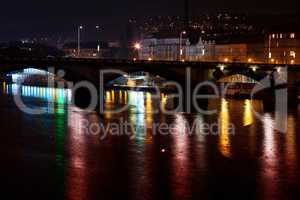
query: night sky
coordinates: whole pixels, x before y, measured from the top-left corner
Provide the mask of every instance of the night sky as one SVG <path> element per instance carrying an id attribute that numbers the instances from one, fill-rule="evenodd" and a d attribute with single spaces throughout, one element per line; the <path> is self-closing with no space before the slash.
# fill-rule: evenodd
<path id="1" fill-rule="evenodd" d="M 117 35 L 116 31 L 126 22 L 129 17 L 164 15 L 183 15 L 183 0 L 109 0 L 105 1 L 97 0 L 84 0 L 80 1 L 70 0 L 11 0 L 1 2 L 0 21 L 1 25 L 0 40 L 15 39 L 22 37 L 29 37 L 38 33 L 43 34 L 55 33 L 59 34 L 66 33 L 72 33 L 76 24 L 100 24 L 107 32 L 103 33 L 104 37 Z M 191 14 L 196 15 L 201 12 L 231 11 L 240 12 L 296 12 L 298 8 L 297 0 L 282 1 L 262 0 L 209 0 L 205 1 L 199 0 L 190 0 L 191 8 Z"/>

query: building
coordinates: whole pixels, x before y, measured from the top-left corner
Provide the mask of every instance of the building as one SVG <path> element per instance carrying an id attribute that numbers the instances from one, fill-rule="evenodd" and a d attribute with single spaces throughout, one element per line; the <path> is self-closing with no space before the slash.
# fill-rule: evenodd
<path id="1" fill-rule="evenodd" d="M 258 43 L 249 43 L 243 42 L 245 43 L 238 43 L 220 44 L 216 44 L 214 48 L 215 48 L 215 61 L 226 62 L 236 62 L 247 63 L 245 62 L 261 63 L 265 62 L 265 47 L 263 43 L 264 42 Z"/>
<path id="2" fill-rule="evenodd" d="M 265 41 L 265 45 L 267 48 L 266 56 L 266 60 L 270 63 L 285 64 L 300 64 L 300 56 L 297 55 L 300 54 L 300 36 L 299 38 L 300 33 L 294 32 L 273 32 L 268 34 Z"/>
<path id="3" fill-rule="evenodd" d="M 200 38 L 197 44 L 193 44 L 186 38 L 149 38 L 147 39 L 143 39 L 140 43 L 140 48 L 136 49 L 138 52 L 138 58 L 141 60 L 155 60 L 174 61 L 178 60 L 193 61 L 197 61 L 212 60 L 214 52 L 213 51 L 214 42 L 208 41 L 204 41 Z"/>

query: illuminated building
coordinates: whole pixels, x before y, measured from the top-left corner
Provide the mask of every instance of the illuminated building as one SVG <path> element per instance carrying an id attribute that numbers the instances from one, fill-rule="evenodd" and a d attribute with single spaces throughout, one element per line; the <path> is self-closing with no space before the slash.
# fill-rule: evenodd
<path id="1" fill-rule="evenodd" d="M 300 59 L 298 55 L 300 51 L 300 41 L 299 36 L 298 38 L 299 33 L 293 32 L 272 32 L 274 33 L 269 33 L 268 37 L 266 37 L 265 43 L 268 48 L 266 53 L 268 61 L 269 62 L 280 64 L 298 64 L 300 63 Z"/>
<path id="2" fill-rule="evenodd" d="M 149 60 L 150 57 L 152 61 L 153 60 L 161 60 L 174 61 L 178 60 L 193 61 L 200 61 L 211 60 L 213 56 L 213 49 L 214 42 L 204 41 L 200 38 L 197 44 L 191 44 L 190 40 L 186 38 L 179 39 L 181 38 L 172 37 L 174 38 L 155 38 L 143 39 L 140 43 L 141 47 L 138 51 L 138 55 L 140 60 Z M 179 47 L 182 46 L 182 49 Z"/>

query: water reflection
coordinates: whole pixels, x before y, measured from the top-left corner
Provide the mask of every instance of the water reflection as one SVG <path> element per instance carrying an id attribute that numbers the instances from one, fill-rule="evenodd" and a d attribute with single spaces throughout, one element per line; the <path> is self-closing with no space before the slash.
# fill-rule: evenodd
<path id="1" fill-rule="evenodd" d="M 149 92 L 118 90 L 110 90 L 105 92 L 105 107 L 111 109 L 125 105 L 129 105 L 129 110 L 118 114 L 107 113 L 102 116 L 95 115 L 91 116 L 69 104 L 72 94 L 67 90 L 28 86 L 22 86 L 21 91 L 24 98 L 32 99 L 29 103 L 34 105 L 37 100 L 54 102 L 58 105 L 55 109 L 55 113 L 48 118 L 40 117 L 32 121 L 31 117 L 24 117 L 22 113 L 16 117 L 16 112 L 11 112 L 0 106 L 0 112 L 5 114 L 0 124 L 7 130 L 14 130 L 11 124 L 5 123 L 7 118 L 22 127 L 22 134 L 29 133 L 34 129 L 38 132 L 46 132 L 48 138 L 53 139 L 55 148 L 53 159 L 56 167 L 55 175 L 62 198 L 69 199 L 113 199 L 119 190 L 123 199 L 150 199 L 163 197 L 177 199 L 197 199 L 202 195 L 206 197 L 221 191 L 222 195 L 234 197 L 246 190 L 263 199 L 281 199 L 283 189 L 288 192 L 295 188 L 295 197 L 300 184 L 299 177 L 299 153 L 297 133 L 299 129 L 297 125 L 299 113 L 291 113 L 288 118 L 288 130 L 285 135 L 281 135 L 274 131 L 274 124 L 273 113 L 264 113 L 261 101 L 222 99 L 215 104 L 219 106 L 219 113 L 213 117 L 197 114 L 178 113 L 170 116 L 153 112 L 160 105 L 166 107 L 172 103 L 167 94 L 161 94 L 157 97 L 154 93 Z M 133 127 L 135 138 L 110 136 L 105 140 L 101 140 L 96 136 L 86 135 L 86 121 L 99 122 L 106 124 L 121 118 L 128 120 Z M 155 130 L 155 137 L 151 126 L 156 122 L 171 124 L 173 129 L 172 135 L 161 135 Z M 208 135 L 204 125 L 209 122 L 220 124 L 220 135 Z M 5 97 L 16 93 L 16 85 L 2 83 L 2 93 Z M 31 154 L 42 155 L 38 145 L 33 148 L 29 145 L 22 148 L 29 148 Z M 251 108 L 254 106 L 255 110 L 262 113 L 262 120 L 256 118 Z M 235 135 L 230 134 L 230 123 L 236 125 Z M 193 121 L 196 135 L 188 135 Z M 39 124 L 53 124 L 54 129 L 47 129 Z M 40 138 L 32 136 L 34 145 L 40 142 Z M 12 134 L 15 141 L 20 141 L 19 134 Z M 33 162 L 31 158 L 24 158 L 28 163 Z M 234 190 L 225 190 L 234 185 Z"/>
<path id="2" fill-rule="evenodd" d="M 174 156 L 173 163 L 174 171 L 174 175 L 172 178 L 172 182 L 174 186 L 175 199 L 175 197 L 179 197 L 185 199 L 190 195 L 189 180 L 189 166 L 188 168 L 189 162 L 189 154 L 188 156 L 189 150 L 189 126 L 188 122 L 185 117 L 181 114 L 177 114 L 175 117 L 174 126 L 174 132 L 172 132 L 174 143 Z"/>
<path id="3" fill-rule="evenodd" d="M 22 97 L 27 97 L 36 98 L 45 101 L 50 102 L 54 102 L 60 104 L 70 104 L 72 100 L 72 96 L 71 91 L 70 89 L 65 89 L 53 88 L 34 86 L 20 86 L 17 84 L 6 84 L 4 81 L 3 86 L 3 92 L 4 94 L 15 95 L 18 93 L 19 87 L 20 87 L 21 94 Z"/>
<path id="4" fill-rule="evenodd" d="M 263 142 L 263 148 L 262 169 L 262 182 L 263 194 L 264 198 L 268 199 L 272 199 L 272 197 L 280 191 L 279 188 L 278 182 L 279 174 L 279 150 L 276 143 L 276 133 L 274 130 L 274 122 L 271 115 L 267 113 L 268 114 L 265 114 L 262 120 L 263 122 L 263 131 L 264 135 Z"/>
<path id="5" fill-rule="evenodd" d="M 287 169 L 286 171 L 288 180 L 292 182 L 294 182 L 295 179 L 293 177 L 297 176 L 297 170 L 299 161 L 298 156 L 299 155 L 297 151 L 297 139 L 296 122 L 294 117 L 290 115 L 288 118 L 288 130 L 285 136 L 285 162 Z"/>
<path id="6" fill-rule="evenodd" d="M 248 126 L 250 125 L 254 122 L 254 118 L 251 107 L 252 107 L 251 100 L 245 100 L 244 110 L 243 121 L 244 126 Z"/>
<path id="7" fill-rule="evenodd" d="M 219 147 L 220 152 L 226 157 L 231 157 L 231 148 L 229 126 L 230 128 L 230 118 L 229 113 L 228 102 L 224 99 L 221 100 L 220 120 L 221 126 L 220 130 Z"/>

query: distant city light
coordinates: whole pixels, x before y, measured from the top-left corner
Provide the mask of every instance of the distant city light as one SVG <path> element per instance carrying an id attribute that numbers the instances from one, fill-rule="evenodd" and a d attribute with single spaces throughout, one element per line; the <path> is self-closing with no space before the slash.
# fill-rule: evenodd
<path id="1" fill-rule="evenodd" d="M 296 52 L 294 51 L 290 51 L 290 56 L 294 58 L 296 58 Z"/>
<path id="2" fill-rule="evenodd" d="M 277 70 L 278 73 L 282 72 L 281 71 L 281 67 L 278 67 Z"/>
<path id="3" fill-rule="evenodd" d="M 295 37 L 295 33 L 291 33 L 290 36 L 291 39 L 294 39 Z"/>
<path id="4" fill-rule="evenodd" d="M 248 58 L 248 63 L 254 62 L 253 61 L 253 59 L 252 58 Z"/>
<path id="5" fill-rule="evenodd" d="M 218 66 L 221 71 L 224 71 L 225 67 L 226 66 L 222 64 Z"/>
<path id="6" fill-rule="evenodd" d="M 273 58 L 272 57 L 272 53 L 270 51 L 269 53 L 269 59 Z"/>
<path id="7" fill-rule="evenodd" d="M 255 72 L 256 72 L 258 67 L 256 66 L 252 66 L 250 67 L 254 73 Z"/>
<path id="8" fill-rule="evenodd" d="M 136 50 L 140 50 L 141 48 L 141 44 L 140 43 L 136 43 L 135 42 L 134 47 Z"/>
<path id="9" fill-rule="evenodd" d="M 229 62 L 229 59 L 228 58 L 224 58 L 224 62 Z"/>

